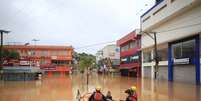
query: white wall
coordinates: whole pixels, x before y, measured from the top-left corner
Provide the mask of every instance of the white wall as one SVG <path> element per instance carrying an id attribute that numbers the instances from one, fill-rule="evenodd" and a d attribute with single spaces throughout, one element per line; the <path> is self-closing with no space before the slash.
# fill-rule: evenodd
<path id="1" fill-rule="evenodd" d="M 103 50 L 103 56 L 104 58 L 109 57 L 111 59 L 120 59 L 120 53 L 116 51 L 117 46 L 115 45 L 108 45 L 104 47 Z"/>
<path id="2" fill-rule="evenodd" d="M 162 23 L 166 20 L 170 19 L 176 15 L 180 12 L 185 11 L 183 10 L 188 9 L 197 3 L 197 1 L 200 1 L 198 0 L 176 0 L 173 2 L 170 1 L 172 0 L 165 0 L 162 2 L 149 12 L 149 13 L 142 17 L 142 20 L 146 19 L 149 15 L 150 17 L 150 18 L 144 22 L 142 24 L 142 28 L 143 30 L 147 30 L 154 26 L 156 26 L 158 24 Z M 167 6 L 154 15 L 153 13 L 160 9 L 160 8 L 164 6 L 164 5 L 168 5 Z"/>
<path id="3" fill-rule="evenodd" d="M 180 39 L 186 37 L 191 36 L 200 32 L 201 32 L 201 5 L 193 9 L 188 11 L 181 15 L 176 17 L 170 21 L 167 21 L 167 22 L 152 30 L 153 31 L 159 32 L 161 33 L 157 33 L 157 43 L 159 44 L 173 41 L 174 40 Z M 154 45 L 154 41 L 148 36 L 144 34 L 143 36 L 142 34 L 142 40 L 141 38 L 142 44 L 142 48 L 146 48 L 151 46 Z M 180 28 L 185 26 L 187 26 L 189 27 L 182 28 Z M 197 25 L 196 25 L 193 24 L 199 24 Z M 189 26 L 193 25 L 195 26 Z M 167 31 L 170 30 L 172 31 Z M 180 29 L 177 29 L 178 28 Z"/>

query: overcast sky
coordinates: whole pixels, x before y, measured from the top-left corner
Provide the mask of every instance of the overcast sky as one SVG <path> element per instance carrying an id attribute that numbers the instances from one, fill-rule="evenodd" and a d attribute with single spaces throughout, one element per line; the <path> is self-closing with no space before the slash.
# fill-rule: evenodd
<path id="1" fill-rule="evenodd" d="M 34 43 L 31 40 L 35 38 L 41 40 L 37 42 L 37 44 L 46 45 L 72 45 L 76 51 L 81 52 L 85 52 L 94 54 L 98 50 L 102 48 L 107 44 L 97 45 L 92 47 L 78 48 L 81 47 L 91 45 L 93 44 L 109 42 L 117 40 L 135 29 L 139 27 L 140 23 L 139 19 L 142 14 L 148 9 L 153 6 L 155 0 L 0 0 L 0 29 L 4 29 L 12 31 L 9 35 L 5 35 L 5 39 L 4 44 L 7 44 L 9 42 L 17 42 L 24 43 L 28 42 L 32 44 Z"/>

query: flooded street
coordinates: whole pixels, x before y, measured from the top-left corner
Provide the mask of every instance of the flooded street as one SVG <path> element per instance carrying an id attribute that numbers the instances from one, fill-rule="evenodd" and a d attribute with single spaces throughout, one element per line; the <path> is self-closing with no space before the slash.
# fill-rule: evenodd
<path id="1" fill-rule="evenodd" d="M 169 83 L 166 81 L 154 81 L 147 79 L 138 79 L 126 77 L 122 77 L 115 75 L 106 76 L 102 75 L 92 74 L 89 77 L 89 83 L 88 87 L 87 87 L 86 83 L 87 85 L 86 75 L 72 75 L 64 77 L 45 77 L 40 81 L 4 81 L 0 81 L 0 101 L 74 101 L 76 100 L 77 90 L 78 90 L 78 88 L 82 95 L 87 93 L 87 89 L 88 88 L 88 93 L 89 92 L 93 92 L 96 85 L 100 85 L 102 88 L 103 93 L 106 95 L 107 91 L 111 91 L 114 100 L 122 100 L 126 98 L 126 94 L 124 92 L 126 89 L 134 85 L 137 86 L 137 90 L 139 101 L 200 101 L 201 92 L 201 88 L 192 84 L 173 83 Z"/>

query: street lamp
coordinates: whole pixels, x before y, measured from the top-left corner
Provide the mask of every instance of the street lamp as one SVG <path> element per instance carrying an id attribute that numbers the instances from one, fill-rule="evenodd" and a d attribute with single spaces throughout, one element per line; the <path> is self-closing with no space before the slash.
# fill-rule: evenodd
<path id="1" fill-rule="evenodd" d="M 33 42 L 34 40 L 34 48 L 35 50 L 34 54 L 34 58 L 35 58 L 36 50 L 36 42 L 41 40 L 37 39 L 32 39 Z M 36 61 L 35 60 L 32 62 L 36 63 Z"/>
<path id="2" fill-rule="evenodd" d="M 37 39 L 32 39 L 33 42 L 34 40 L 34 45 L 36 45 L 36 42 L 41 40 Z"/>
<path id="3" fill-rule="evenodd" d="M 3 65 L 3 34 L 7 34 L 11 31 L 1 30 L 0 29 L 1 39 L 0 54 L 0 69 L 2 69 Z"/>

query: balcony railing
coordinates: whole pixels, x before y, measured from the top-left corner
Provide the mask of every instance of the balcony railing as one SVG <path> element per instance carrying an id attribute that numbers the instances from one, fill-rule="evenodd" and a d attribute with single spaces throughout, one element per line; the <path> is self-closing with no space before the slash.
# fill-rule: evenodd
<path id="1" fill-rule="evenodd" d="M 143 14 L 142 13 L 141 18 L 145 15 L 147 14 L 153 9 L 157 6 L 162 2 L 165 0 L 161 0 L 161 1 L 157 3 L 152 7 Z"/>

